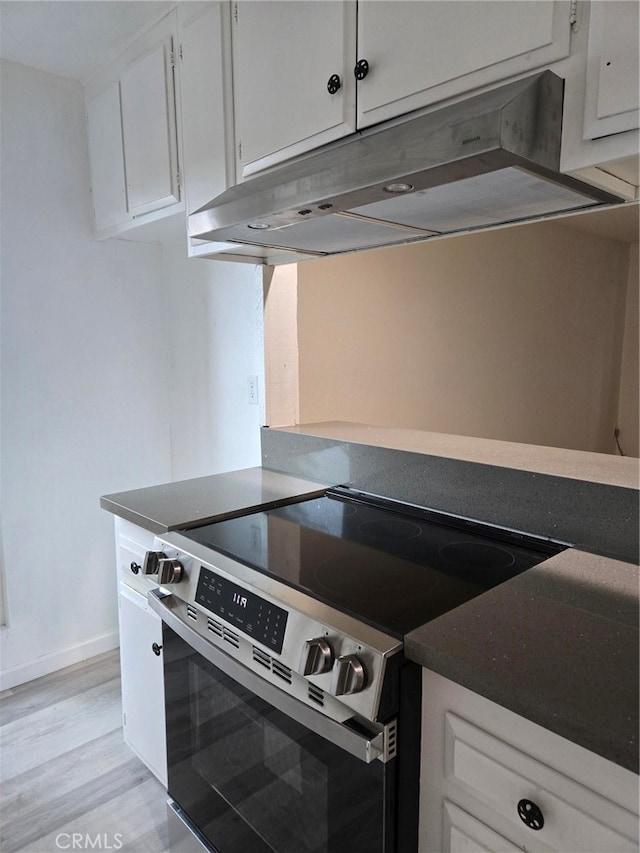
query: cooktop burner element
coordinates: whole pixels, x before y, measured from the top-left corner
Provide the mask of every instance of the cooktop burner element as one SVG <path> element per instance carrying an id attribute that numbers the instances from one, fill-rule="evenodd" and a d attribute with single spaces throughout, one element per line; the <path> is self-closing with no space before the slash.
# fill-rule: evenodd
<path id="1" fill-rule="evenodd" d="M 418 524 L 400 519 L 376 519 L 362 522 L 359 526 L 359 530 L 365 538 L 375 542 L 380 541 L 413 538 L 421 535 L 422 531 Z"/>
<path id="2" fill-rule="evenodd" d="M 181 533 L 186 537 L 292 586 L 397 638 L 562 550 L 563 546 L 438 513 L 336 488 L 327 491 L 324 496 L 225 520 Z"/>
<path id="3" fill-rule="evenodd" d="M 485 543 L 452 542 L 443 546 L 440 550 L 440 556 L 453 564 L 462 565 L 475 569 L 507 569 L 515 563 L 515 556 L 508 549 Z"/>

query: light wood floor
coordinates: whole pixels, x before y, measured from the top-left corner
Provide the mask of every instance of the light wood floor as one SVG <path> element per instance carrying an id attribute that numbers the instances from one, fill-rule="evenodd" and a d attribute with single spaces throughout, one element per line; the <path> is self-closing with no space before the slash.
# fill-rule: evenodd
<path id="1" fill-rule="evenodd" d="M 4 853 L 57 853 L 61 850 L 120 850 L 124 853 L 164 853 L 169 849 L 165 826 L 165 805 L 167 797 L 163 787 L 124 743 L 121 722 L 119 658 L 116 650 L 0 694 L 0 850 Z"/>

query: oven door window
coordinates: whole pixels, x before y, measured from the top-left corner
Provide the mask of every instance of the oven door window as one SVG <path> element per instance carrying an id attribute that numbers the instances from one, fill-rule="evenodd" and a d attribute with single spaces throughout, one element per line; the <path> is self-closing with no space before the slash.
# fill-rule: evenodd
<path id="1" fill-rule="evenodd" d="M 391 849 L 384 838 L 392 824 L 390 774 L 394 772 L 393 761 L 385 765 L 377 760 L 367 764 L 336 747 L 247 690 L 193 650 L 169 628 L 164 625 L 164 645 L 169 794 L 219 853 L 377 853 Z"/>

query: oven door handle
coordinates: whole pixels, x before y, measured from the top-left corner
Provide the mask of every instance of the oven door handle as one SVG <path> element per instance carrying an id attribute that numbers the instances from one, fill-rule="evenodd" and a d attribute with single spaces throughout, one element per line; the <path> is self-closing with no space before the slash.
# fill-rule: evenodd
<path id="1" fill-rule="evenodd" d="M 148 591 L 148 601 L 152 609 L 162 618 L 163 622 L 184 640 L 187 644 L 208 661 L 251 692 L 273 706 L 284 714 L 365 763 L 369 763 L 378 758 L 383 761 L 388 759 L 385 748 L 387 732 L 395 723 L 390 724 L 373 737 L 367 737 L 309 707 L 251 671 L 216 647 L 183 621 L 174 611 L 179 602 L 174 596 L 158 588 Z"/>

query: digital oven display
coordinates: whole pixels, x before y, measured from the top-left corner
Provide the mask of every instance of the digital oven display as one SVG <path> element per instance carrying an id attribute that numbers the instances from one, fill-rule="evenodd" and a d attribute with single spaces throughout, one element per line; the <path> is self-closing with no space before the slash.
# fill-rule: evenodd
<path id="1" fill-rule="evenodd" d="M 279 654 L 282 650 L 287 619 L 286 611 L 205 568 L 201 567 L 196 596 L 196 602 L 211 612 L 220 616 L 246 634 Z"/>

